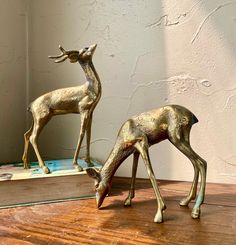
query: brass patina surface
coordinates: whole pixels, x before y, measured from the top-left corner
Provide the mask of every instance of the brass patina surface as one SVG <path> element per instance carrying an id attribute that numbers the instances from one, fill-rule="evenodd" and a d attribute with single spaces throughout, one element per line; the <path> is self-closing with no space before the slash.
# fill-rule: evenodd
<path id="1" fill-rule="evenodd" d="M 79 62 L 86 76 L 86 82 L 80 86 L 58 89 L 45 94 L 41 96 L 31 103 L 29 110 L 31 112 L 33 119 L 32 125 L 28 131 L 24 135 L 25 142 L 24 153 L 22 159 L 24 164 L 24 168 L 29 168 L 28 153 L 29 142 L 32 144 L 40 166 L 43 169 L 44 173 L 49 173 L 50 171 L 44 162 L 39 152 L 37 143 L 39 135 L 43 128 L 53 116 L 58 115 L 72 113 L 80 114 L 81 118 L 81 122 L 79 138 L 73 160 L 74 165 L 80 172 L 82 169 L 78 164 L 77 160 L 79 152 L 85 134 L 86 132 L 87 144 L 86 162 L 87 162 L 89 166 L 93 166 L 90 160 L 90 148 L 91 128 L 93 112 L 101 96 L 101 85 L 99 77 L 93 65 L 92 60 L 93 55 L 97 45 L 91 45 L 91 46 L 78 50 L 65 51 L 60 45 L 61 54 L 57 56 L 49 56 L 49 58 L 55 59 L 56 64 L 69 59 L 71 63 Z"/>
<path id="2" fill-rule="evenodd" d="M 97 205 L 99 208 L 102 204 L 111 187 L 112 179 L 117 169 L 121 164 L 129 155 L 133 154 L 133 163 L 131 187 L 128 196 L 125 201 L 125 206 L 131 206 L 131 201 L 135 194 L 135 180 L 139 156 L 141 155 L 153 187 L 157 200 L 157 211 L 153 221 L 159 223 L 163 222 L 163 211 L 166 207 L 159 190 L 151 164 L 148 150 L 151 145 L 158 143 L 163 140 L 167 139 L 190 160 L 194 168 L 194 176 L 192 185 L 188 196 L 180 202 L 180 206 L 187 206 L 190 202 L 196 198 L 199 173 L 201 177 L 201 183 L 200 188 L 195 205 L 192 211 L 192 218 L 200 218 L 200 208 L 204 200 L 205 192 L 207 162 L 191 149 L 189 137 L 192 125 L 198 121 L 194 114 L 184 107 L 177 105 L 169 105 L 143 113 L 133 117 L 125 122 L 119 131 L 116 142 L 109 156 L 102 169 L 98 171 L 93 168 L 89 168 L 86 170 L 89 176 L 93 177 L 95 181 L 96 197 Z"/>

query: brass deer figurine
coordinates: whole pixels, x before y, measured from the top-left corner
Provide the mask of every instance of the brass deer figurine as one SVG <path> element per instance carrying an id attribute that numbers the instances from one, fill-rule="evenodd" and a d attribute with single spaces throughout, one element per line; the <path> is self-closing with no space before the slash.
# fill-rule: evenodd
<path id="1" fill-rule="evenodd" d="M 88 175 L 95 179 L 95 184 L 97 207 L 99 208 L 102 204 L 111 187 L 112 178 L 118 168 L 121 164 L 129 155 L 133 154 L 133 161 L 131 187 L 128 196 L 125 201 L 124 206 L 130 206 L 132 198 L 135 196 L 135 181 L 139 155 L 142 157 L 154 190 L 157 200 L 157 211 L 153 222 L 159 223 L 163 222 L 163 212 L 166 208 L 158 187 L 154 173 L 151 165 L 148 148 L 152 145 L 164 140 L 167 139 L 186 156 L 187 156 L 192 163 L 194 168 L 194 179 L 188 196 L 180 202 L 180 206 L 187 206 L 190 202 L 196 198 L 198 181 L 200 171 L 201 179 L 201 183 L 199 193 L 194 207 L 192 211 L 192 218 L 200 218 L 200 208 L 204 200 L 205 192 L 207 163 L 198 154 L 194 152 L 190 145 L 190 132 L 192 125 L 198 122 L 198 120 L 194 114 L 184 107 L 177 105 L 169 105 L 143 113 L 133 117 L 125 122 L 119 131 L 116 142 L 109 156 L 100 172 L 93 168 L 86 169 Z"/>
<path id="2" fill-rule="evenodd" d="M 25 144 L 23 157 L 22 158 L 24 164 L 24 168 L 29 168 L 28 153 L 29 142 L 32 144 L 40 166 L 43 170 L 45 174 L 50 173 L 50 171 L 44 162 L 39 152 L 37 143 L 39 135 L 43 128 L 53 116 L 58 115 L 72 113 L 81 114 L 81 122 L 79 138 L 73 160 L 74 167 L 80 171 L 82 170 L 77 161 L 79 152 L 85 133 L 87 138 L 87 146 L 86 161 L 89 166 L 93 166 L 90 160 L 90 148 L 91 128 L 93 112 L 101 96 L 101 85 L 99 77 L 92 62 L 92 58 L 97 45 L 92 45 L 77 51 L 76 50 L 66 51 L 60 45 L 61 54 L 57 56 L 49 56 L 49 58 L 55 59 L 55 63 L 59 63 L 69 59 L 71 63 L 79 62 L 85 73 L 86 78 L 86 82 L 80 86 L 58 89 L 45 94 L 41 96 L 31 103 L 29 110 L 31 112 L 33 119 L 32 125 L 28 131 L 24 135 Z"/>

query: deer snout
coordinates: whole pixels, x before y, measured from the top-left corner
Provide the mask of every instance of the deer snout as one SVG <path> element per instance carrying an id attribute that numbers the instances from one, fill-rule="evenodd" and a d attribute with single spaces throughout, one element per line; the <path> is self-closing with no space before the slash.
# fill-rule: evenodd
<path id="1" fill-rule="evenodd" d="M 101 198 L 103 197 L 97 192 L 96 194 L 96 198 L 97 208 L 100 208 L 102 204 L 105 197 Z"/>
<path id="2" fill-rule="evenodd" d="M 110 185 L 101 185 L 100 187 L 96 189 L 96 198 L 97 208 L 101 208 L 100 207 L 102 204 L 105 198 L 109 192 L 110 188 Z"/>

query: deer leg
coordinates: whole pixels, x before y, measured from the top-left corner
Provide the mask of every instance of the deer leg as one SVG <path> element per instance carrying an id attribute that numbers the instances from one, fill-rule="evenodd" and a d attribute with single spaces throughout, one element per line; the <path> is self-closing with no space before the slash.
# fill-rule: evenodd
<path id="1" fill-rule="evenodd" d="M 86 161 L 88 166 L 91 167 L 95 165 L 91 162 L 90 155 L 90 148 L 91 132 L 92 118 L 93 114 L 91 112 L 89 119 L 88 118 L 88 123 L 86 133 L 86 149 L 87 147 L 86 157 L 85 161 Z"/>
<path id="2" fill-rule="evenodd" d="M 183 206 L 188 206 L 188 205 L 192 199 L 193 201 L 196 197 L 198 180 L 199 178 L 199 168 L 197 163 L 195 159 L 195 155 L 189 143 L 184 141 L 182 142 L 173 143 L 176 147 L 178 149 L 187 157 L 188 157 L 192 164 L 194 168 L 194 176 L 190 191 L 187 197 L 180 201 L 180 205 Z"/>
<path id="3" fill-rule="evenodd" d="M 200 207 L 203 202 L 205 194 L 206 172 L 206 163 L 198 154 L 194 152 L 190 145 L 189 141 L 181 137 L 181 132 L 174 132 L 170 138 L 171 143 L 174 145 L 185 155 L 189 158 L 192 163 L 194 167 L 194 177 L 192 185 L 190 190 L 189 195 L 180 202 L 180 205 L 185 206 L 187 206 L 191 200 L 194 200 L 196 196 L 198 180 L 199 176 L 199 172 L 200 170 L 201 177 L 201 181 L 200 190 L 197 198 L 196 203 L 192 211 L 192 217 L 195 218 L 199 218 L 200 214 Z"/>
<path id="4" fill-rule="evenodd" d="M 74 167 L 79 171 L 82 171 L 83 170 L 79 165 L 77 161 L 79 152 L 84 136 L 85 132 L 87 128 L 89 118 L 89 114 L 88 111 L 84 111 L 86 112 L 81 113 L 81 124 L 79 137 L 75 153 L 74 157 L 73 162 Z"/>
<path id="5" fill-rule="evenodd" d="M 156 214 L 154 218 L 154 222 L 158 223 L 162 223 L 163 221 L 163 210 L 167 209 L 166 208 L 163 199 L 159 190 L 155 176 L 152 168 L 148 151 L 148 145 L 144 141 L 140 141 L 135 144 L 136 149 L 139 151 L 142 157 L 146 168 L 152 185 L 154 190 L 155 196 L 156 194 L 158 208 Z"/>
<path id="6" fill-rule="evenodd" d="M 182 134 L 180 133 L 179 132 L 171 137 L 170 138 L 171 143 L 187 157 L 188 157 L 192 164 L 194 169 L 194 176 L 190 191 L 187 197 L 180 201 L 180 205 L 183 206 L 188 206 L 188 205 L 192 199 L 193 200 L 196 198 L 197 188 L 199 176 L 199 168 L 197 163 L 195 159 L 195 154 L 192 149 L 190 145 L 189 138 L 189 133 L 190 129 L 187 131 L 182 132 Z M 183 134 L 183 138 L 182 136 Z"/>
<path id="7" fill-rule="evenodd" d="M 24 169 L 26 169 L 30 168 L 30 164 L 28 160 L 28 151 L 29 143 L 29 139 L 32 133 L 33 129 L 33 122 L 30 128 L 24 135 L 24 152 L 22 158 L 23 163 L 24 167 Z"/>
<path id="8" fill-rule="evenodd" d="M 192 218 L 196 218 L 195 219 L 200 217 L 200 208 L 202 204 L 204 201 L 205 194 L 206 180 L 207 164 L 205 160 L 204 160 L 199 156 L 195 153 L 199 169 L 200 169 L 201 181 L 201 183 L 199 193 L 195 204 L 192 211 Z"/>
<path id="9" fill-rule="evenodd" d="M 39 120 L 34 120 L 34 124 L 32 133 L 30 137 L 30 141 L 33 147 L 38 160 L 39 166 L 44 170 L 42 171 L 46 174 L 50 173 L 50 171 L 48 167 L 45 164 L 39 152 L 37 143 L 39 135 L 41 131 L 45 125 L 49 120 L 51 118 L 42 118 Z"/>
<path id="10" fill-rule="evenodd" d="M 188 196 L 182 199 L 179 204 L 181 205 L 179 206 L 188 206 L 188 204 L 192 201 L 190 200 L 195 200 L 197 192 L 197 187 L 199 176 L 199 170 L 197 166 L 193 163 L 195 161 L 191 161 L 193 165 L 194 169 L 194 176 L 190 191 L 189 192 Z"/>
<path id="11" fill-rule="evenodd" d="M 133 159 L 132 174 L 131 185 L 128 196 L 125 201 L 124 205 L 127 206 L 131 206 L 131 202 L 135 195 L 135 182 L 137 170 L 139 156 L 140 154 L 139 152 L 135 152 L 133 155 Z"/>

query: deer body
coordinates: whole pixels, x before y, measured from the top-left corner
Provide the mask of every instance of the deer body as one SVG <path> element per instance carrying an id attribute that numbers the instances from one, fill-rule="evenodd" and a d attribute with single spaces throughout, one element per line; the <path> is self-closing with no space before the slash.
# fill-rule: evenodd
<path id="1" fill-rule="evenodd" d="M 80 86 L 60 89 L 58 89 L 43 95 L 38 98 L 30 104 L 29 110 L 33 113 L 51 113 L 51 115 L 59 115 L 63 114 L 74 113 L 79 114 L 81 109 L 85 107 L 89 107 L 97 101 L 99 100 L 99 97 L 93 92 L 89 90 L 88 84 Z"/>
<path id="2" fill-rule="evenodd" d="M 23 157 L 24 167 L 29 168 L 28 156 L 27 158 L 29 142 L 31 142 L 37 157 L 40 167 L 42 167 L 45 173 L 49 173 L 50 171 L 45 165 L 44 161 L 42 159 L 38 149 L 37 142 L 39 135 L 43 128 L 53 116 L 71 113 L 81 114 L 81 122 L 80 133 L 74 157 L 73 162 L 74 165 L 80 172 L 81 168 L 77 162 L 79 152 L 85 132 L 87 137 L 87 146 L 86 161 L 91 167 L 90 156 L 90 149 L 89 147 L 91 135 L 91 125 L 93 112 L 101 96 L 101 87 L 100 80 L 92 62 L 92 56 L 96 48 L 96 45 L 91 45 L 90 47 L 82 49 L 78 51 L 65 51 L 61 46 L 60 49 L 62 52 L 59 56 L 51 57 L 49 58 L 56 58 L 56 63 L 62 62 L 68 58 L 69 58 L 71 63 L 79 62 L 85 73 L 86 81 L 83 85 L 73 87 L 58 89 L 45 94 L 41 96 L 31 103 L 29 110 L 32 113 L 33 121 L 31 128 L 25 133 L 24 137 L 25 141 L 25 145 Z"/>
<path id="3" fill-rule="evenodd" d="M 163 211 L 166 207 L 162 198 L 156 182 L 156 179 L 152 168 L 148 150 L 150 146 L 167 139 L 190 159 L 194 167 L 194 178 L 191 189 L 188 196 L 179 203 L 183 206 L 187 206 L 191 200 L 195 199 L 196 196 L 199 172 L 201 176 L 201 184 L 199 194 L 195 205 L 192 212 L 192 217 L 197 219 L 200 215 L 200 207 L 204 200 L 206 176 L 206 162 L 193 151 L 190 145 L 189 136 L 192 125 L 198 121 L 196 117 L 186 108 L 176 105 L 172 105 L 145 112 L 126 121 L 121 128 L 118 134 L 116 142 L 108 158 L 100 172 L 99 172 L 92 168 L 86 170 L 89 176 L 95 178 L 96 198 L 98 208 L 102 205 L 104 199 L 111 187 L 112 179 L 117 169 L 120 165 L 129 155 L 133 154 L 133 164 L 131 186 L 127 199 L 125 201 L 125 206 L 131 205 L 131 201 L 134 196 L 135 182 L 138 161 L 140 154 L 143 159 L 145 165 L 155 193 L 157 200 L 158 209 L 153 222 L 163 222 Z"/>

